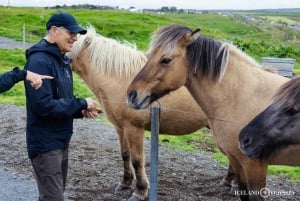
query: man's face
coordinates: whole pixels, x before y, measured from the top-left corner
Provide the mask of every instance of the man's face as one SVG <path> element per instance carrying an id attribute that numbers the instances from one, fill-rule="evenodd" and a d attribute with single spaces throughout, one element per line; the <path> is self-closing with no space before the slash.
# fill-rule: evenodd
<path id="1" fill-rule="evenodd" d="M 77 33 L 71 32 L 65 28 L 63 27 L 55 27 L 55 37 L 56 35 L 55 41 L 58 46 L 60 49 L 62 53 L 70 52 L 73 46 L 73 44 L 76 40 L 77 42 Z"/>

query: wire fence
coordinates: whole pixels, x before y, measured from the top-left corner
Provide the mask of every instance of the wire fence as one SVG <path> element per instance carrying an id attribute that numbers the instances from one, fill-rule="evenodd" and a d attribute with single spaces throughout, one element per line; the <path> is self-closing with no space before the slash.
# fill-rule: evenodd
<path id="1" fill-rule="evenodd" d="M 15 26 L 13 27 L 6 26 L 3 28 L 1 28 L 1 32 L 4 34 L 0 34 L 1 35 L 10 39 L 12 39 L 16 41 L 21 42 L 23 47 L 28 47 L 28 45 L 35 43 L 36 43 L 42 38 L 46 35 L 46 28 L 43 30 L 42 31 L 40 26 L 29 26 L 24 23 L 19 23 L 21 24 L 15 24 Z M 44 34 L 40 34 L 43 32 L 44 32 Z"/>

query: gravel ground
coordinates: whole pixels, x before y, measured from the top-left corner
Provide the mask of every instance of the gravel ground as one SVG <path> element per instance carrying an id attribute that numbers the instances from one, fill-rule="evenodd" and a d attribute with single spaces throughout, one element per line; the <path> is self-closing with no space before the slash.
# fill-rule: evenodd
<path id="1" fill-rule="evenodd" d="M 2 169 L 1 171 L 0 169 L 0 187 L 1 185 L 0 192 L 0 196 L 1 194 L 0 200 L 3 201 L 18 201 L 27 200 L 25 201 L 33 200 L 37 200 L 37 190 L 35 182 L 33 179 L 24 179 L 14 172 L 7 171 Z"/>
<path id="2" fill-rule="evenodd" d="M 110 201 L 125 200 L 129 198 L 135 187 L 122 193 L 114 193 L 114 189 L 122 177 L 122 163 L 117 136 L 113 127 L 109 125 L 101 123 L 99 119 L 94 120 L 86 119 L 83 119 L 74 121 L 74 133 L 70 147 L 70 166 L 66 194 L 66 199 L 77 201 Z M 189 153 L 181 151 L 174 151 L 164 146 L 160 145 L 159 150 L 159 157 L 158 200 L 165 201 L 198 201 L 206 200 L 210 201 L 221 200 L 232 201 L 238 199 L 228 193 L 229 188 L 218 187 L 218 184 L 226 172 L 226 168 L 219 165 L 209 154 L 203 153 Z M 0 187 L 1 201 L 27 201 L 36 200 L 37 192 L 30 163 L 27 156 L 25 140 L 25 125 L 26 117 L 25 108 L 12 105 L 4 105 L 0 104 L 0 134 L 1 138 L 0 145 Z M 286 178 L 278 176 L 268 176 L 268 187 L 273 191 L 279 192 L 279 190 L 287 192 L 290 191 L 294 195 L 282 196 L 271 196 L 269 200 L 292 201 L 300 200 L 300 184 L 290 182 Z M 150 151 L 150 142 L 146 138 L 145 143 L 146 171 L 149 176 L 150 173 L 149 167 Z M 105 118 L 101 116 L 98 118 Z"/>

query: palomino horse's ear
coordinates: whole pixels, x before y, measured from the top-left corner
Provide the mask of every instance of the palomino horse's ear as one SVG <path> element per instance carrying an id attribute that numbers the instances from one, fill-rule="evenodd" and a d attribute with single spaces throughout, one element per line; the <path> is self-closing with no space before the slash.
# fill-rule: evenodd
<path id="1" fill-rule="evenodd" d="M 181 41 L 183 42 L 181 43 L 185 46 L 187 46 L 193 43 L 200 35 L 200 30 L 199 28 L 195 30 L 192 32 L 188 33 L 187 32 L 184 36 Z"/>

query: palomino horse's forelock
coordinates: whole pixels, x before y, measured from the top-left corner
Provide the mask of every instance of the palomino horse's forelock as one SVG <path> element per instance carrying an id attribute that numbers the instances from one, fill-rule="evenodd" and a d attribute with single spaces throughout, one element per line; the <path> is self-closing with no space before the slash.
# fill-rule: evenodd
<path id="1" fill-rule="evenodd" d="M 215 81 L 219 81 L 222 77 L 225 71 L 228 61 L 228 49 L 227 45 L 204 37 L 198 37 L 192 44 L 188 46 L 187 51 L 187 57 L 189 61 L 190 65 L 194 70 L 192 71 L 195 73 L 199 72 L 202 76 L 208 76 Z M 147 54 L 151 55 L 155 50 L 160 49 L 164 52 L 163 55 L 166 56 L 170 56 L 173 52 L 178 42 L 185 34 L 194 32 L 191 29 L 184 26 L 174 24 L 174 25 L 167 26 L 157 30 L 152 36 L 149 49 Z"/>
<path id="2" fill-rule="evenodd" d="M 288 82 L 282 85 L 278 91 L 276 93 L 273 98 L 275 103 L 276 101 L 280 110 L 288 110 L 292 108 L 297 108 L 295 109 L 300 110 L 300 77 L 296 77 L 292 79 L 294 80 L 289 82 Z"/>
<path id="3" fill-rule="evenodd" d="M 68 55 L 72 58 L 78 57 L 80 53 L 84 51 L 85 55 L 89 57 L 91 64 L 92 68 L 100 71 L 100 72 L 110 76 L 111 75 L 133 77 L 144 65 L 147 59 L 145 55 L 142 51 L 138 51 L 136 45 L 125 41 L 121 43 L 113 39 L 107 38 L 96 33 L 94 28 L 90 26 L 87 29 L 87 34 L 79 36 L 77 42 L 75 42 L 71 52 Z"/>

